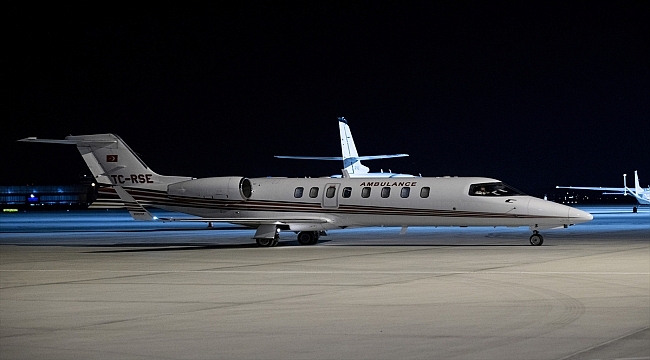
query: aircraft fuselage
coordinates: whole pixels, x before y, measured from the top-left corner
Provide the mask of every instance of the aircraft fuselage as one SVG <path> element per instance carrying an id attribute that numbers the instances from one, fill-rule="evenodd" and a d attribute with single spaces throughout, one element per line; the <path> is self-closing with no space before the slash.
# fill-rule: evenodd
<path id="1" fill-rule="evenodd" d="M 136 189 L 128 190 L 141 203 L 207 218 L 275 218 L 289 224 L 291 230 L 324 230 L 347 227 L 368 226 L 527 226 L 543 228 L 556 227 L 574 224 L 590 220 L 592 216 L 575 208 L 546 201 L 516 192 L 494 179 L 474 177 L 414 178 L 402 179 L 340 178 L 262 178 L 218 177 L 191 180 L 169 185 L 168 190 L 154 193 Z M 491 186 L 504 186 L 506 190 L 479 193 L 481 184 Z M 292 223 L 286 219 L 318 219 L 323 221 L 310 224 L 306 222 Z"/>

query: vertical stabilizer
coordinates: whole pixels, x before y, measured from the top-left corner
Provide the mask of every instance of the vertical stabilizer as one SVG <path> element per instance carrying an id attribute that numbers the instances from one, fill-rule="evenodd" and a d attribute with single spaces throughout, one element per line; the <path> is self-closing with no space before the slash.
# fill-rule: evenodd
<path id="1" fill-rule="evenodd" d="M 639 180 L 637 171 L 635 171 L 635 191 L 637 195 L 639 195 L 643 193 L 643 190 L 640 185 L 640 181 Z"/>
<path id="2" fill-rule="evenodd" d="M 369 168 L 361 164 L 357 150 L 347 121 L 342 117 L 338 117 L 339 124 L 342 154 L 344 165 L 344 169 L 347 170 L 348 174 L 366 174 L 369 172 Z"/>

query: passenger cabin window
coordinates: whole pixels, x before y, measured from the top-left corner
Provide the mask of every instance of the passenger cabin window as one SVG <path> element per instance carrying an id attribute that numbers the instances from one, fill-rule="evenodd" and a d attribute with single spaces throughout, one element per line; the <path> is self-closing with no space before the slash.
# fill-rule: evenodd
<path id="1" fill-rule="evenodd" d="M 389 187 L 383 187 L 381 191 L 381 197 L 383 198 L 387 198 L 389 197 L 391 188 Z"/>
<path id="2" fill-rule="evenodd" d="M 400 192 L 401 199 L 402 198 L 408 198 L 410 193 L 410 187 L 403 187 Z"/>
<path id="3" fill-rule="evenodd" d="M 304 188 L 302 187 L 297 187 L 294 191 L 294 197 L 297 198 L 301 198 L 303 196 Z"/>
<path id="4" fill-rule="evenodd" d="M 310 190 L 309 194 L 310 198 L 316 198 L 318 196 L 319 188 L 317 187 L 312 187 Z"/>
<path id="5" fill-rule="evenodd" d="M 352 189 L 351 187 L 345 187 L 344 189 L 343 187 L 342 197 L 345 198 L 350 198 Z"/>
<path id="6" fill-rule="evenodd" d="M 369 187 L 364 187 L 363 189 L 362 187 L 361 196 L 363 198 L 367 198 L 369 197 L 371 192 L 371 188 Z"/>
<path id="7" fill-rule="evenodd" d="M 430 193 L 430 188 L 428 187 L 422 187 L 420 193 L 421 198 L 428 198 Z"/>
<path id="8" fill-rule="evenodd" d="M 526 194 L 505 184 L 501 182 L 494 182 L 492 183 L 486 183 L 474 184 L 470 185 L 469 192 L 469 196 L 492 196 L 490 197 L 499 196 L 521 196 Z"/>
<path id="9" fill-rule="evenodd" d="M 335 196 L 336 188 L 335 186 L 331 186 L 327 188 L 326 193 L 326 197 L 329 198 L 333 198 Z"/>

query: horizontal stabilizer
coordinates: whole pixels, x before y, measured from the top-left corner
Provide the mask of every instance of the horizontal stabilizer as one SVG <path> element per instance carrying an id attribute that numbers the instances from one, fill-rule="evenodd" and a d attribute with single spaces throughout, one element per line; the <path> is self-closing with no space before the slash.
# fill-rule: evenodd
<path id="1" fill-rule="evenodd" d="M 118 143 L 114 140 L 72 140 L 50 139 L 39 139 L 35 137 L 28 137 L 17 141 L 23 142 L 42 143 L 57 144 L 80 145 L 78 144 L 87 145 L 93 145 L 97 146 L 102 145 L 108 145 Z"/>
<path id="2" fill-rule="evenodd" d="M 344 159 L 341 157 L 320 157 L 300 156 L 273 156 L 276 158 L 293 159 L 314 160 L 332 160 L 341 161 Z"/>
<path id="3" fill-rule="evenodd" d="M 410 155 L 406 154 L 394 154 L 392 155 L 385 155 L 363 156 L 353 157 L 349 158 L 337 157 L 322 157 L 300 156 L 273 156 L 276 158 L 293 159 L 316 160 L 329 160 L 342 161 L 347 159 L 362 160 L 373 160 L 389 158 L 406 157 Z"/>
<path id="4" fill-rule="evenodd" d="M 356 157 L 356 159 L 361 160 L 372 160 L 389 158 L 406 157 L 410 156 L 407 154 L 394 154 L 392 155 L 385 155 L 365 156 L 360 156 Z"/>

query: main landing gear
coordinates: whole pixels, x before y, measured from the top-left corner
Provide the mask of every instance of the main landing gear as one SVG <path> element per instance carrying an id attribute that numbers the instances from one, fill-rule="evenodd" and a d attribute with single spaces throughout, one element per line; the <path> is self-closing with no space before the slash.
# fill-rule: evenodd
<path id="1" fill-rule="evenodd" d="M 534 246 L 539 246 L 543 244 L 543 236 L 536 230 L 534 230 L 533 233 L 530 238 L 530 244 Z"/>
<path id="2" fill-rule="evenodd" d="M 317 243 L 320 236 L 321 232 L 317 231 L 303 231 L 299 232 L 297 237 L 298 241 L 301 245 L 313 245 Z M 279 239 L 279 232 L 275 234 L 274 238 L 257 238 L 256 241 L 257 244 L 262 247 L 274 247 L 278 245 Z"/>
<path id="3" fill-rule="evenodd" d="M 279 241 L 279 234 L 276 234 L 274 238 L 270 239 L 271 238 L 264 238 L 256 239 L 256 242 L 259 246 L 264 247 L 274 247 L 278 245 Z"/>
<path id="4" fill-rule="evenodd" d="M 319 238 L 320 233 L 317 231 L 302 231 L 298 233 L 297 239 L 300 245 L 313 245 L 317 243 Z"/>

